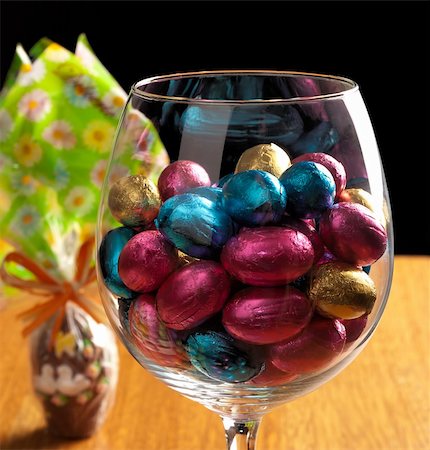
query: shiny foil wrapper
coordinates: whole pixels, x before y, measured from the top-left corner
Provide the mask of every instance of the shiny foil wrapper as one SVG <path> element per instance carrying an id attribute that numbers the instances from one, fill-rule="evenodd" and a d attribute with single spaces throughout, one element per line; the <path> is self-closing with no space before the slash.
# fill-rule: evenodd
<path id="1" fill-rule="evenodd" d="M 128 321 L 133 344 L 138 348 L 141 353 L 152 361 L 163 366 L 183 368 L 188 365 L 187 359 L 184 348 L 180 340 L 173 331 L 167 329 L 158 317 L 155 300 L 154 296 L 147 294 L 143 294 L 131 303 L 128 313 Z"/>
<path id="2" fill-rule="evenodd" d="M 263 367 L 263 364 L 254 360 L 251 355 L 238 347 L 234 340 L 227 334 L 220 332 L 209 331 L 204 333 L 194 333 L 187 339 L 186 348 L 190 361 L 197 370 L 209 377 L 219 381 L 231 383 L 238 383 L 248 381 L 260 373 Z"/>
<path id="3" fill-rule="evenodd" d="M 219 263 L 212 261 L 201 261 L 191 263 L 176 271 L 167 278 L 158 291 L 156 298 L 158 314 L 161 319 L 168 328 L 179 330 L 190 329 L 200 324 L 221 310 L 230 293 L 230 280 L 228 275 Z"/>
<path id="4" fill-rule="evenodd" d="M 139 227 L 148 225 L 154 220 L 158 213 L 161 203 L 161 199 L 157 188 L 151 180 L 141 175 L 122 177 L 110 188 L 108 199 L 108 205 L 113 217 L 121 223 L 129 227 Z"/>
<path id="5" fill-rule="evenodd" d="M 333 363 L 343 350 L 346 342 L 346 333 L 344 325 L 338 320 L 327 319 L 316 316 L 301 334 L 289 340 L 273 345 L 270 350 L 271 361 L 275 367 L 290 374 L 302 375 L 323 370 Z"/>
<path id="6" fill-rule="evenodd" d="M 358 340 L 358 339 L 363 333 L 366 327 L 368 319 L 368 315 L 364 315 L 358 318 L 349 320 L 339 320 L 344 326 L 346 330 L 346 345 L 349 346 L 354 342 Z"/>
<path id="7" fill-rule="evenodd" d="M 186 160 L 181 160 L 173 163 L 166 167 L 161 174 L 158 180 L 158 187 L 162 200 L 164 201 L 173 196 L 182 194 L 187 192 L 191 189 L 201 186 L 205 186 L 209 187 L 211 184 L 209 176 L 205 169 L 195 162 Z"/>
<path id="8" fill-rule="evenodd" d="M 264 362 L 264 368 L 262 372 L 258 375 L 250 380 L 248 383 L 252 385 L 261 386 L 279 386 L 291 382 L 300 376 L 294 373 L 289 373 L 282 371 L 275 367 L 269 359 Z"/>
<path id="9" fill-rule="evenodd" d="M 136 234 L 131 228 L 121 227 L 109 231 L 104 237 L 100 246 L 99 255 L 99 259 L 104 283 L 109 290 L 114 294 L 120 297 L 131 298 L 136 295 L 134 292 L 127 288 L 119 276 L 118 265 L 119 257 L 123 248 L 132 237 Z"/>
<path id="10" fill-rule="evenodd" d="M 363 189 L 359 188 L 348 188 L 343 191 L 339 196 L 339 202 L 348 202 L 360 204 L 365 207 L 372 211 L 384 227 L 386 229 L 386 220 L 382 208 L 379 208 L 375 200 L 371 194 Z"/>
<path id="11" fill-rule="evenodd" d="M 319 230 L 321 238 L 330 251 L 341 260 L 347 262 L 360 266 L 364 266 L 371 265 L 384 254 L 387 244 L 387 234 L 383 226 L 373 213 L 368 208 L 356 203 L 341 202 L 336 204 L 321 217 Z"/>
<path id="12" fill-rule="evenodd" d="M 339 196 L 341 192 L 345 189 L 347 179 L 345 169 L 341 163 L 331 156 L 325 153 L 308 153 L 294 159 L 292 164 L 302 161 L 312 161 L 320 164 L 324 166 L 331 174 L 335 182 L 336 188 L 336 196 Z"/>
<path id="13" fill-rule="evenodd" d="M 162 206 L 156 222 L 158 228 L 162 233 L 176 248 L 189 255 L 198 258 L 208 259 L 212 258 L 218 254 L 223 246 L 233 234 L 235 230 L 233 221 L 217 204 L 207 199 L 194 194 L 183 194 L 168 199 Z"/>
<path id="14" fill-rule="evenodd" d="M 159 231 L 145 231 L 136 235 L 124 246 L 119 259 L 119 275 L 126 286 L 131 290 L 142 293 L 147 293 L 158 289 L 167 276 L 176 269 L 179 263 L 176 249 L 171 245 Z"/>
<path id="15" fill-rule="evenodd" d="M 235 173 L 243 172 L 249 170 L 261 170 L 270 173 L 278 178 L 291 164 L 288 154 L 280 147 L 275 144 L 271 143 L 269 144 L 260 144 L 246 150 L 240 157 L 235 169 Z"/>
<path id="16" fill-rule="evenodd" d="M 223 187 L 223 205 L 226 211 L 237 223 L 247 226 L 258 226 L 277 223 L 281 219 L 284 212 L 287 200 L 285 190 L 277 178 L 271 174 L 260 170 L 249 170 L 244 172 L 240 172 L 233 176 Z"/>
<path id="17" fill-rule="evenodd" d="M 376 300 L 377 295 L 375 286 L 371 278 L 362 270 L 353 265 L 340 262 L 332 262 L 321 265 L 313 272 L 309 292 L 310 299 L 315 302 L 316 308 L 320 314 L 327 317 L 343 319 L 354 319 L 370 313 Z"/>
<path id="18" fill-rule="evenodd" d="M 221 262 L 227 271 L 243 283 L 253 286 L 275 286 L 284 285 L 295 280 L 306 273 L 313 266 L 314 252 L 311 241 L 301 232 L 287 228 L 277 227 L 262 227 L 260 228 L 242 228 L 238 234 L 227 242 L 221 254 Z"/>
<path id="19" fill-rule="evenodd" d="M 330 172 L 321 164 L 310 161 L 302 161 L 292 165 L 279 179 L 285 188 L 287 196 L 287 201 L 286 212 L 291 215 L 300 218 L 306 219 L 318 218 L 324 211 L 332 206 L 334 202 L 335 192 L 335 182 Z"/>
<path id="20" fill-rule="evenodd" d="M 310 322 L 313 311 L 313 305 L 306 295 L 295 288 L 287 286 L 276 288 L 248 288 L 240 291 L 234 295 L 224 307 L 222 321 L 224 326 L 228 333 L 237 339 L 247 343 L 260 345 L 273 343 L 285 340 L 299 333 Z"/>
<path id="21" fill-rule="evenodd" d="M 294 157 L 307 153 L 323 152 L 325 153 L 330 152 L 333 147 L 339 142 L 339 133 L 330 122 L 326 121 L 321 122 L 312 129 L 302 134 L 299 139 L 288 148 L 291 153 Z"/>

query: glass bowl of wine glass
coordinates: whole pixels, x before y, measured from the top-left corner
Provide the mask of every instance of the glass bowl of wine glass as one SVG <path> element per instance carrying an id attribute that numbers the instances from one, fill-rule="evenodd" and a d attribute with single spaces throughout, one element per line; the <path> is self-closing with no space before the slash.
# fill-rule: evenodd
<path id="1" fill-rule="evenodd" d="M 275 407 L 310 392 L 331 379 L 361 352 L 376 328 L 388 298 L 393 268 L 393 238 L 389 197 L 374 132 L 357 84 L 346 78 L 325 75 L 272 71 L 212 71 L 158 76 L 138 82 L 132 88 L 118 128 L 106 174 L 101 199 L 97 235 L 97 268 L 100 292 L 106 313 L 122 342 L 143 367 L 176 391 L 218 413 L 224 421 L 228 448 L 253 448 L 260 419 Z"/>

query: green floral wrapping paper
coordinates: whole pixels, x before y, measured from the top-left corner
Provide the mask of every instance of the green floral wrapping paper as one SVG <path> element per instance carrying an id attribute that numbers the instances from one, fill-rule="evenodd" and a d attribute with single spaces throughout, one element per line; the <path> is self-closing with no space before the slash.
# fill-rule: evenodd
<path id="1" fill-rule="evenodd" d="M 74 258 L 81 242 L 94 232 L 100 193 L 119 118 L 127 99 L 126 94 L 94 54 L 85 37 L 80 35 L 74 54 L 48 39 L 42 39 L 30 52 L 34 59 L 33 63 L 19 45 L 0 98 L 0 237 L 57 275 L 68 278 L 73 277 Z M 128 174 L 140 172 L 155 179 L 170 161 L 153 125 L 139 112 L 126 105 L 124 133 L 117 137 L 119 149 L 132 146 L 134 158 L 119 158 L 112 170 L 112 180 Z"/>

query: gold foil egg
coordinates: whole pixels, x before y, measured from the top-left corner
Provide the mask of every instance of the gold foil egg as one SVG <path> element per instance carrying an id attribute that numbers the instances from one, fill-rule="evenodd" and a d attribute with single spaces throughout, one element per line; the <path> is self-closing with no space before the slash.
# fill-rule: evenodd
<path id="1" fill-rule="evenodd" d="M 375 200 L 371 194 L 364 190 L 360 188 L 349 188 L 342 191 L 339 196 L 339 201 L 344 202 L 358 203 L 372 211 L 384 227 L 386 227 L 386 220 L 384 215 L 382 209 L 378 207 Z"/>
<path id="2" fill-rule="evenodd" d="M 157 188 L 151 180 L 141 175 L 123 177 L 114 183 L 109 192 L 108 201 L 109 208 L 113 217 L 124 225 L 131 227 L 136 227 L 145 226 L 151 223 L 157 216 L 161 205 L 161 199 Z"/>
<path id="3" fill-rule="evenodd" d="M 319 266 L 313 273 L 309 291 L 309 297 L 314 303 L 318 312 L 322 315 L 327 317 L 341 319 L 354 319 L 366 314 L 370 313 L 376 300 L 376 289 L 372 280 L 365 272 L 353 265 L 341 262 L 331 262 Z"/>
<path id="4" fill-rule="evenodd" d="M 248 149 L 244 152 L 242 154 L 235 168 L 235 173 L 243 172 L 249 170 L 260 170 L 268 172 L 279 178 L 287 168 L 291 166 L 291 162 L 287 153 L 280 147 L 275 144 L 271 143 L 269 144 L 260 144 Z"/>

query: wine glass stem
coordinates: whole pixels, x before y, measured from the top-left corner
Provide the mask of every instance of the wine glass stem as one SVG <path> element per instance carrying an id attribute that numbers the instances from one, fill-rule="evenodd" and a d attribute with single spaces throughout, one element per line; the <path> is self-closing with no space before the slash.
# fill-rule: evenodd
<path id="1" fill-rule="evenodd" d="M 228 418 L 222 418 L 224 426 L 227 445 L 227 450 L 256 450 L 256 442 L 257 434 L 261 419 L 245 421 L 238 421 Z"/>

